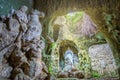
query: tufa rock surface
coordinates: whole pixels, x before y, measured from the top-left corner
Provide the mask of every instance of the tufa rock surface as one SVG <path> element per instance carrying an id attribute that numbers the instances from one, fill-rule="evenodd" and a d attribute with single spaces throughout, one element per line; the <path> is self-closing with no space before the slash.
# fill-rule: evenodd
<path id="1" fill-rule="evenodd" d="M 89 48 L 89 56 L 91 59 L 91 63 L 92 69 L 96 71 L 100 74 L 102 75 L 107 74 L 110 76 L 114 73 L 117 75 L 117 73 L 115 72 L 117 69 L 117 65 L 116 67 L 115 61 L 113 55 L 113 53 L 109 45 L 110 44 L 97 44 L 99 45 L 94 45 L 90 47 Z"/>
<path id="2" fill-rule="evenodd" d="M 38 80 L 45 79 L 48 75 L 48 73 L 47 68 L 45 64 L 42 60 L 42 51 L 45 47 L 45 43 L 40 38 L 42 31 L 42 26 L 39 20 L 39 15 L 42 14 L 44 18 L 44 16 L 45 16 L 43 12 L 40 12 L 36 10 L 33 10 L 32 14 L 29 15 L 29 19 L 28 17 L 27 13 L 26 15 L 27 7 L 25 6 L 23 6 L 18 10 L 8 15 L 12 15 L 9 17 L 4 17 L 4 20 L 2 19 L 0 22 L 0 78 L 2 79 L 19 80 Z"/>

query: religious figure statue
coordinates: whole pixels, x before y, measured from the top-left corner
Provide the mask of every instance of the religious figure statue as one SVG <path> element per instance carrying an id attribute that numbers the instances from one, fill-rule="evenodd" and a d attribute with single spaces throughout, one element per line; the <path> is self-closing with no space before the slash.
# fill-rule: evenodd
<path id="1" fill-rule="evenodd" d="M 69 71 L 67 72 L 71 71 L 71 70 L 73 66 L 73 58 L 74 52 L 73 54 L 72 50 L 68 49 L 65 53 L 64 57 L 65 61 L 65 66 L 63 70 L 65 71 Z"/>
<path id="2" fill-rule="evenodd" d="M 77 54 L 73 54 L 75 53 L 69 48 L 68 48 L 65 53 L 64 58 L 65 62 L 64 60 L 65 64 L 65 66 L 62 71 L 58 73 L 58 78 L 62 78 L 60 77 L 65 78 L 69 78 L 69 77 L 81 79 L 82 78 L 84 78 L 84 72 L 79 70 L 78 68 L 77 70 L 77 66 L 79 66 L 79 60 Z"/>

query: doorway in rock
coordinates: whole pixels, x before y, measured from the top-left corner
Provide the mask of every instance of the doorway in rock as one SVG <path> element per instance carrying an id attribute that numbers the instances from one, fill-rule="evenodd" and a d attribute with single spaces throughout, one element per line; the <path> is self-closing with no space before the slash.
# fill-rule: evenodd
<path id="1" fill-rule="evenodd" d="M 101 32 L 97 26 L 92 20 L 89 15 L 82 11 L 81 12 L 77 11 L 79 12 L 74 11 L 76 12 L 71 12 L 65 15 L 55 17 L 52 19 L 51 20 L 49 26 L 49 35 L 52 41 L 50 42 L 52 42 L 51 57 L 50 66 L 49 66 L 51 74 L 55 75 L 60 78 L 62 78 L 66 76 L 66 78 L 82 78 L 99 77 L 108 77 L 106 76 L 114 77 L 118 77 L 118 75 L 116 71 L 117 70 L 113 55 L 113 53 L 110 47 L 105 38 L 103 33 Z M 76 58 L 78 61 L 78 66 L 73 67 L 71 68 L 72 65 L 70 66 L 66 65 L 66 54 L 69 53 L 70 51 L 70 54 L 68 60 L 72 55 L 72 54 L 77 56 Z M 68 75 L 66 72 L 74 73 L 74 70 L 78 72 L 82 76 L 75 76 L 72 74 Z M 65 73 L 66 68 L 70 70 L 67 70 Z M 72 63 L 72 59 L 69 60 L 71 60 L 71 64 Z M 111 67 L 112 69 L 109 68 Z M 70 76 L 71 75 L 72 75 L 74 76 Z M 111 55 L 111 59 L 110 57 Z M 110 62 L 112 63 L 109 63 Z M 73 64 L 74 66 L 74 63 Z"/>

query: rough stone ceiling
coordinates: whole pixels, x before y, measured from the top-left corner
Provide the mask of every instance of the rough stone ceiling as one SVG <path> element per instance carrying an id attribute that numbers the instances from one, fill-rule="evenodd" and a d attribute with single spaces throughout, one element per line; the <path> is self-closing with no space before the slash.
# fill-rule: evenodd
<path id="1" fill-rule="evenodd" d="M 35 3 L 34 8 L 35 8 L 41 11 L 45 12 L 46 16 L 45 19 L 47 19 L 46 23 L 45 21 L 45 26 L 49 26 L 50 28 L 49 24 L 50 26 L 54 20 L 57 16 L 59 16 L 63 15 L 72 11 L 83 11 L 89 15 L 94 22 L 98 27 L 100 31 L 105 35 L 103 36 L 107 39 L 106 40 L 110 45 L 113 50 L 114 54 L 113 53 L 115 60 L 116 58 L 116 63 L 117 63 L 119 68 L 119 72 L 120 72 L 120 68 L 119 61 L 120 63 L 120 59 L 119 55 L 120 56 L 119 52 L 120 50 L 119 46 L 120 46 L 118 42 L 112 37 L 115 36 L 110 34 L 112 33 L 110 33 L 106 30 L 105 25 L 106 25 L 104 17 L 105 17 L 105 14 L 115 15 L 115 18 L 113 20 L 114 24 L 118 26 L 117 27 L 116 29 L 120 31 L 120 21 L 119 23 L 120 19 L 120 14 L 119 16 L 120 12 L 120 0 L 68 0 L 70 1 L 66 0 L 35 0 Z M 48 31 L 49 33 L 49 28 Z"/>
<path id="2" fill-rule="evenodd" d="M 68 0 L 70 1 L 66 0 L 35 0 L 34 7 L 45 12 L 47 16 L 48 15 L 49 15 L 54 12 L 60 10 L 62 10 L 62 14 L 64 9 L 64 11 L 68 10 L 72 10 L 70 9 L 75 10 L 77 10 L 91 8 L 95 8 L 100 7 L 101 8 L 105 7 L 111 9 L 109 10 L 114 9 L 115 11 L 115 7 L 120 7 L 118 3 L 120 2 L 119 0 Z M 60 15 L 60 12 L 59 13 Z"/>

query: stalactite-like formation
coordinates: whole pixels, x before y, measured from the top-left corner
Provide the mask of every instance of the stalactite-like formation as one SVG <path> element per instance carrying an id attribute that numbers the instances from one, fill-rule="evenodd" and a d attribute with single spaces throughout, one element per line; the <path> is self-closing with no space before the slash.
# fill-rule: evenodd
<path id="1" fill-rule="evenodd" d="M 0 22 L 0 42 L 0 78 L 9 78 L 12 80 L 41 80 L 47 77 L 48 72 L 46 67 L 43 61 L 42 60 L 42 50 L 44 49 L 45 45 L 44 40 L 43 42 L 40 38 L 42 30 L 42 26 L 40 22 L 39 21 L 39 15 L 42 15 L 43 17 L 43 13 L 36 10 L 33 10 L 32 14 L 29 15 L 29 19 L 28 20 L 28 15 L 26 14 L 27 8 L 26 6 L 22 6 L 20 9 L 12 13 L 11 16 L 7 17 L 5 17 L 4 21 Z M 9 23 L 6 23 L 7 22 Z"/>

